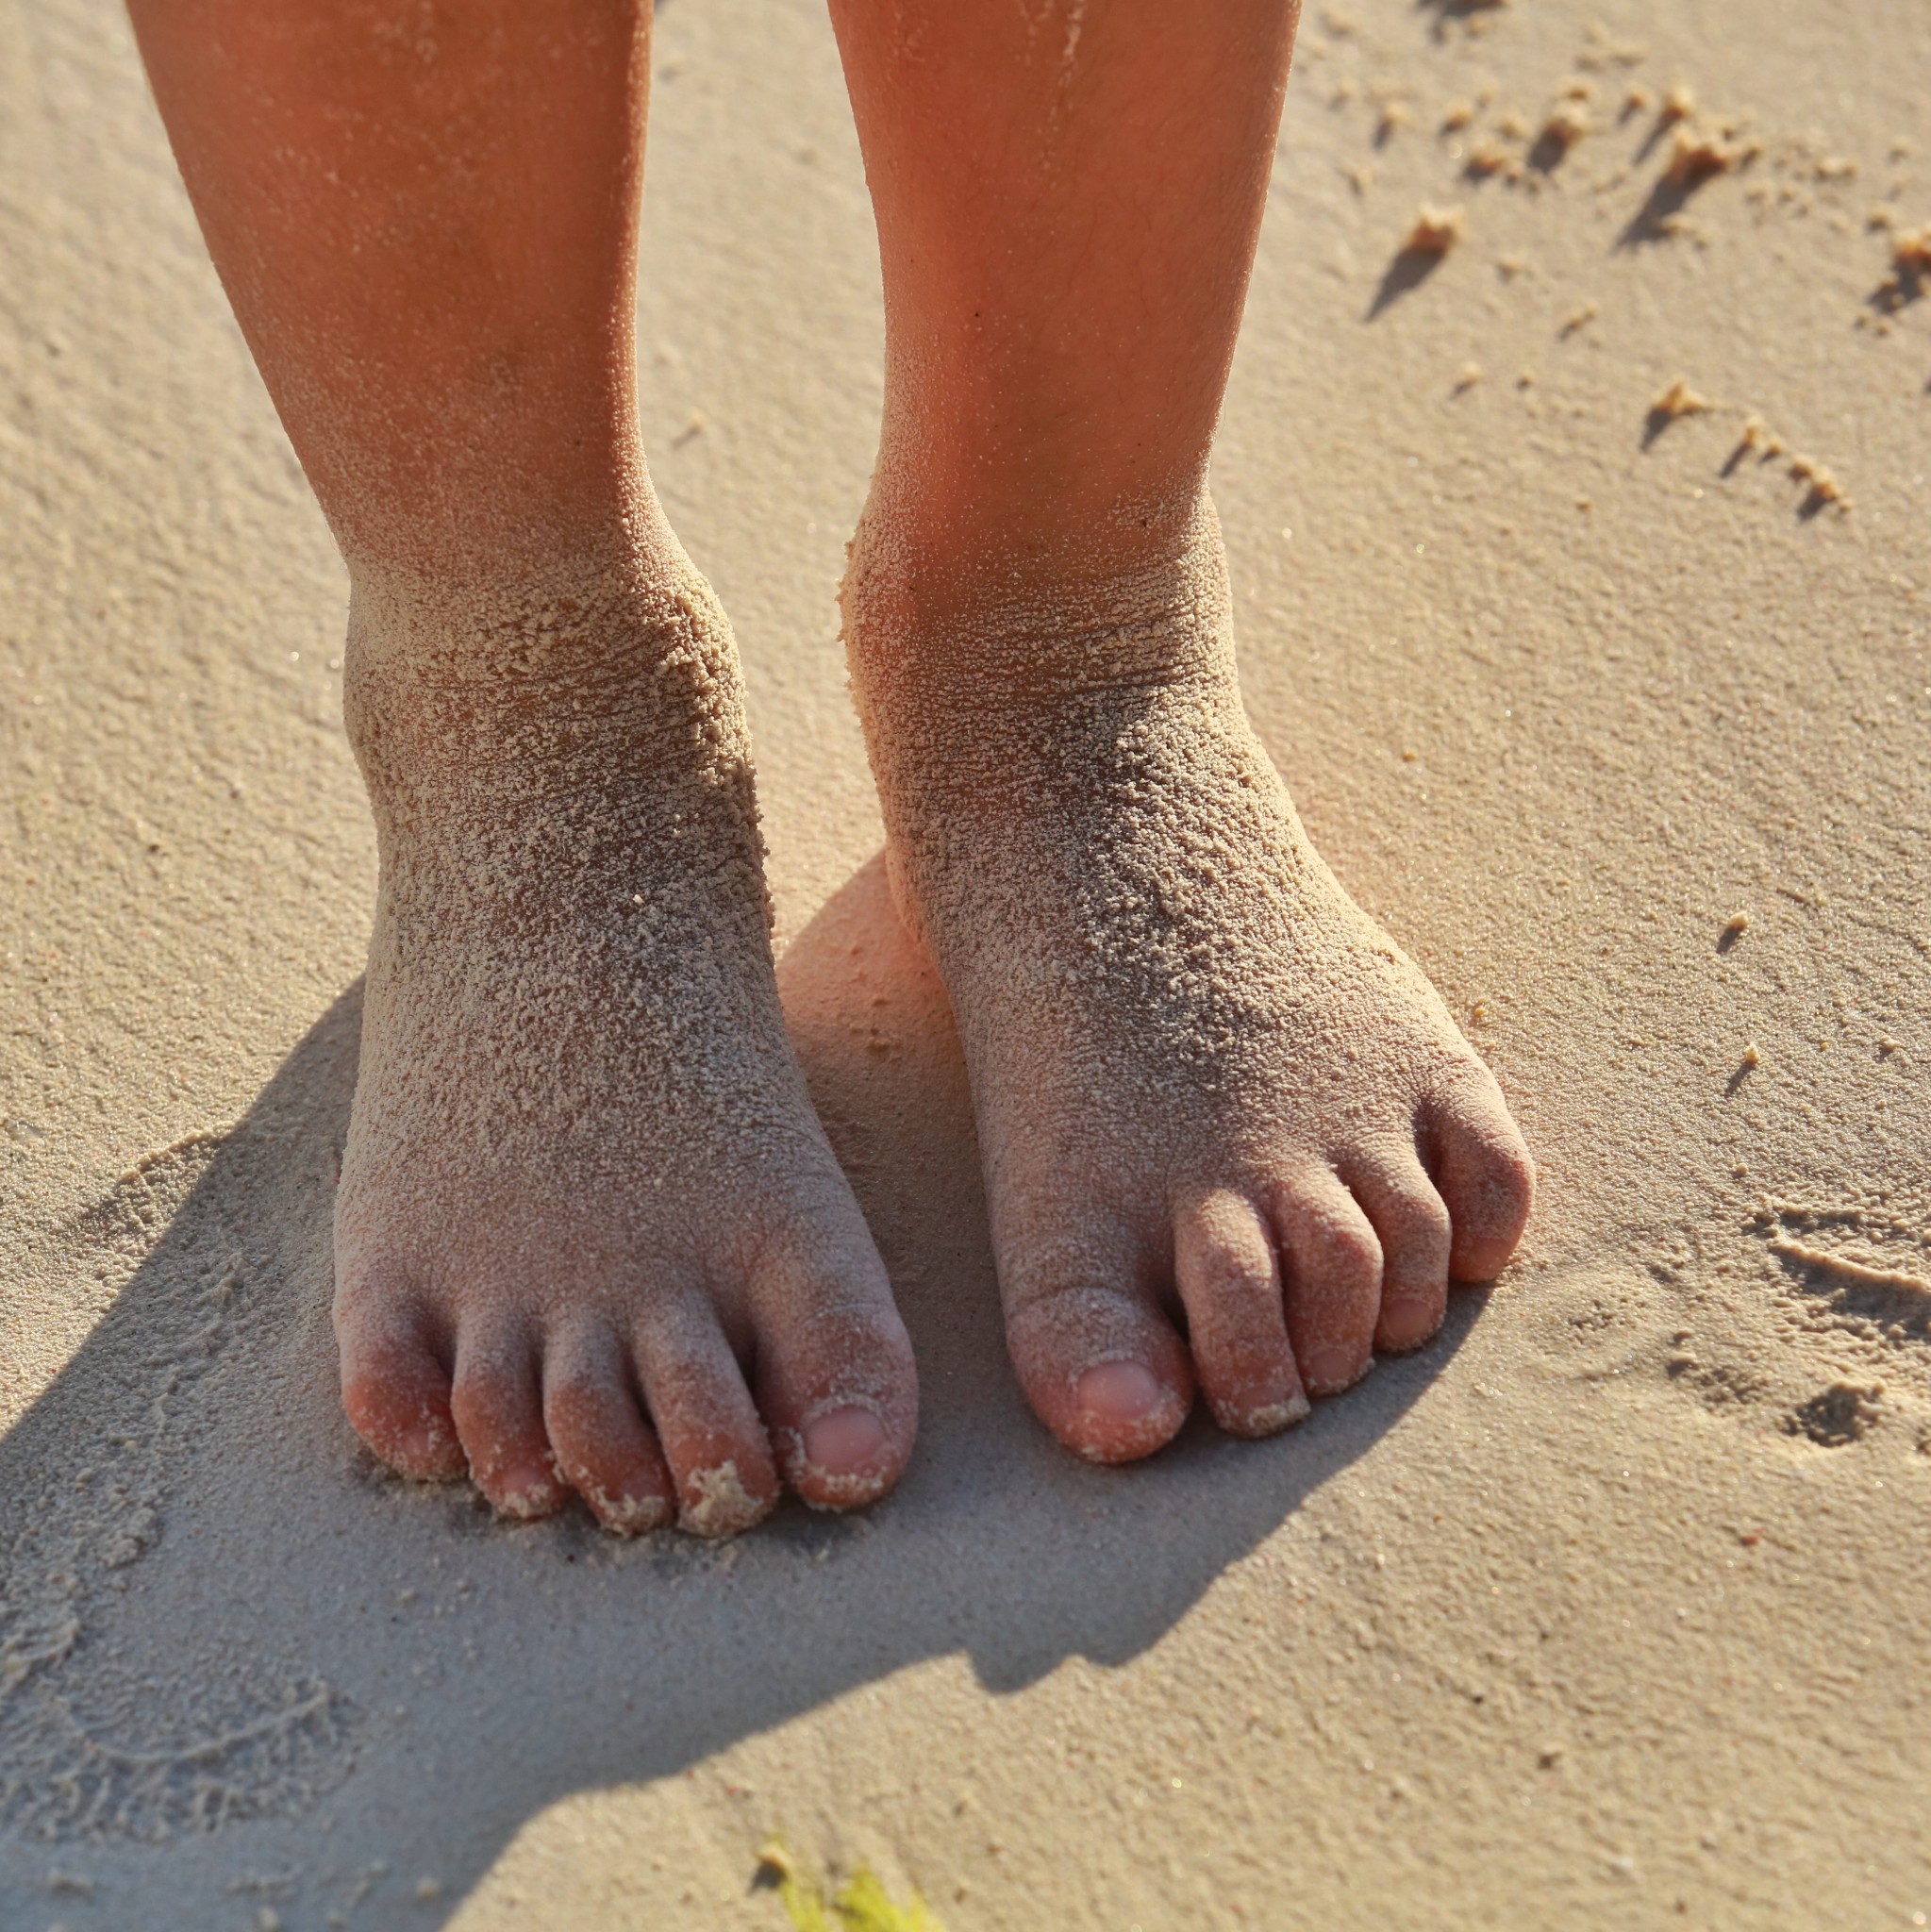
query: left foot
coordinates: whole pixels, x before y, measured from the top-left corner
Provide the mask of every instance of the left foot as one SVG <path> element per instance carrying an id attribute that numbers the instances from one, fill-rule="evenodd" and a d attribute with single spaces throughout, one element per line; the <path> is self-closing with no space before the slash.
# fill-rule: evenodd
<path id="1" fill-rule="evenodd" d="M 995 568 L 909 569 L 875 502 L 857 541 L 843 599 L 852 670 L 885 808 L 893 884 L 908 924 L 928 943 L 949 994 L 969 1065 L 1011 1355 L 1033 1407 L 1067 1447 L 1100 1462 L 1144 1457 L 1175 1434 L 1199 1383 L 1221 1426 L 1242 1436 L 1271 1435 L 1364 1375 L 1375 1353 L 1416 1348 L 1440 1324 L 1450 1281 L 1491 1279 L 1516 1246 L 1529 1211 L 1534 1169 L 1497 1085 L 1421 972 L 1348 896 L 1312 847 L 1243 711 L 1236 683 L 1224 558 L 1210 508 L 1196 519 L 1180 560 L 1095 579 L 1007 558 Z"/>

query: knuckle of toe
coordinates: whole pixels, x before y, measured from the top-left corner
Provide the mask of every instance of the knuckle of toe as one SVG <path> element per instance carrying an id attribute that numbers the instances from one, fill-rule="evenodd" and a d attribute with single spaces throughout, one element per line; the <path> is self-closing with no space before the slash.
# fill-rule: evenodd
<path id="1" fill-rule="evenodd" d="M 1448 1207 L 1439 1197 L 1429 1198 L 1417 1197 L 1405 1204 L 1402 1219 L 1404 1246 L 1426 1256 L 1445 1255 L 1453 1238 L 1453 1224 Z"/>
<path id="2" fill-rule="evenodd" d="M 338 1345 L 346 1359 L 391 1360 L 420 1353 L 420 1338 L 432 1327 L 425 1313 L 413 1303 L 353 1289 L 341 1289 L 334 1297 L 330 1319 Z"/>
<path id="3" fill-rule="evenodd" d="M 612 1407 L 612 1390 L 607 1378 L 588 1366 L 568 1365 L 551 1370 L 545 1379 L 543 1407 L 546 1414 L 567 1419 L 594 1416 Z"/>
<path id="4" fill-rule="evenodd" d="M 1263 1252 L 1253 1252 L 1242 1249 L 1223 1248 L 1209 1253 L 1201 1271 L 1205 1287 L 1217 1297 L 1238 1300 L 1245 1300 L 1273 1292 L 1276 1276 L 1271 1256 Z"/>
<path id="5" fill-rule="evenodd" d="M 1331 1223 L 1321 1225 L 1313 1241 L 1318 1266 L 1324 1276 L 1350 1282 L 1379 1276 L 1384 1262 L 1381 1243 L 1372 1229 Z"/>
<path id="6" fill-rule="evenodd" d="M 893 1307 L 846 1301 L 829 1308 L 815 1319 L 820 1335 L 835 1343 L 840 1353 L 851 1357 L 898 1357 L 910 1351 L 902 1323 Z"/>
<path id="7" fill-rule="evenodd" d="M 1016 1284 L 1012 1297 L 1012 1320 L 1026 1324 L 1094 1322 L 1118 1317 L 1121 1297 L 1111 1290 L 1082 1278 L 1053 1275 L 1038 1275 Z"/>
<path id="8" fill-rule="evenodd" d="M 458 1374 L 452 1385 L 450 1398 L 452 1408 L 459 1416 L 496 1419 L 519 1412 L 524 1406 L 522 1388 L 512 1377 L 491 1371 L 468 1370 Z"/>

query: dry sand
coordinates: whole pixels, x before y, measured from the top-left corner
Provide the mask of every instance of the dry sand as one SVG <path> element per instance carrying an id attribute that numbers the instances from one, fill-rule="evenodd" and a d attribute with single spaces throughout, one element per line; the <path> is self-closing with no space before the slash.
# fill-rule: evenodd
<path id="1" fill-rule="evenodd" d="M 832 586 L 868 471 L 879 386 L 875 257 L 829 30 L 810 0 L 674 0 L 661 22 L 641 326 L 655 467 L 681 533 L 731 608 L 748 662 L 791 1006 L 822 1107 L 891 1262 L 924 1362 L 925 1432 L 904 1490 L 868 1522 L 786 1515 L 733 1549 L 608 1541 L 580 1519 L 503 1529 L 467 1498 L 378 1476 L 339 1416 L 325 1312 L 330 1185 L 352 1079 L 373 841 L 338 715 L 344 580 L 203 256 L 119 14 L 104 0 L 0 8 L 0 713 L 7 792 L 0 1086 L 0 1922 L 10 1927 L 781 1928 L 757 1850 L 775 1831 L 803 1864 L 920 1888 L 950 1932 L 1327 1926 L 1914 1926 L 1931 1913 L 1931 1099 L 1930 300 L 1891 238 L 1931 224 L 1931 16 L 1921 3 L 1347 0 L 1310 7 L 1218 467 L 1252 709 L 1330 860 L 1472 1020 L 1540 1154 L 1543 1201 L 1523 1258 L 1435 1345 L 1264 1446 L 1190 1433 L 1141 1469 L 1078 1467 L 1024 1413 L 1004 1361 L 957 1049 L 881 894 L 876 819 L 841 681 Z M 1452 249 L 1402 254 L 1421 206 L 1461 206 Z M 1677 120 L 1723 165 L 1673 178 Z M 1679 377 L 1710 409 L 1651 413 Z"/>

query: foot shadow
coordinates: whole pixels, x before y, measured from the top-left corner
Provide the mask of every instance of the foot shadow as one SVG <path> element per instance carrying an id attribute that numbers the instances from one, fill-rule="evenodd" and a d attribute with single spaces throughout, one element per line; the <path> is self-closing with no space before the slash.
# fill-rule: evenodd
<path id="1" fill-rule="evenodd" d="M 1090 1468 L 1063 1454 L 1024 1408 L 1005 1357 L 962 1062 L 939 986 L 898 925 L 875 859 L 834 895 L 789 951 L 780 977 L 813 1092 L 885 1253 L 919 1352 L 924 1411 L 920 1450 L 899 1493 L 865 1519 L 819 1518 L 794 1507 L 722 1551 L 668 1535 L 621 1545 L 575 1513 L 540 1525 L 500 1526 L 463 1491 L 395 1483 L 360 1453 L 340 1413 L 328 1316 L 329 1210 L 356 1061 L 359 987 L 332 1005 L 233 1130 L 161 1151 L 31 1253 L 42 1289 L 105 1304 L 84 1344 L 0 1441 L 0 1922 L 44 1911 L 48 1860 L 84 1866 L 99 1910 L 153 1924 L 208 1924 L 244 1870 L 277 1874 L 276 1911 L 306 1924 L 362 1900 L 375 1923 L 443 1924 L 527 1819 L 572 1791 L 658 1778 L 919 1660 L 963 1652 L 991 1694 L 1023 1688 L 1074 1656 L 1115 1666 L 1145 1653 L 1328 1478 L 1371 1449 L 1422 1394 L 1475 1320 L 1481 1297 L 1457 1298 L 1445 1339 L 1270 1443 L 1232 1442 L 1198 1418 L 1167 1452 L 1130 1472 Z"/>

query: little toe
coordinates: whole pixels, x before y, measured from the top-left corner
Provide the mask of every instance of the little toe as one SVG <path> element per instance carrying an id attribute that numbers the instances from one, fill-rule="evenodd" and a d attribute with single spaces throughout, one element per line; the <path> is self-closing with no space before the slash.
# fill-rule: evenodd
<path id="1" fill-rule="evenodd" d="M 678 1501 L 680 1526 L 707 1539 L 727 1537 L 750 1528 L 769 1511 L 778 1496 L 778 1479 L 769 1441 L 737 1361 L 709 1307 L 694 1306 L 654 1321 L 632 1339 L 640 1377 Z"/>
<path id="2" fill-rule="evenodd" d="M 464 1474 L 465 1457 L 451 1413 L 449 1377 L 432 1344 L 431 1325 L 424 1313 L 393 1303 L 374 1306 L 366 1303 L 337 1307 L 336 1322 L 344 1407 L 359 1437 L 377 1457 L 401 1474 L 421 1480 L 450 1480 Z"/>
<path id="3" fill-rule="evenodd" d="M 917 1425 L 917 1384 L 910 1343 L 892 1301 L 888 1279 L 868 1237 L 831 1243 L 795 1246 L 765 1255 L 753 1274 L 751 1297 L 757 1340 L 758 1403 L 789 1484 L 809 1506 L 841 1509 L 869 1505 L 892 1488 L 909 1457 Z"/>
<path id="4" fill-rule="evenodd" d="M 1486 1069 L 1477 1068 L 1431 1107 L 1423 1124 L 1433 1160 L 1434 1179 L 1450 1215 L 1454 1231 L 1448 1267 L 1455 1281 L 1490 1282 L 1499 1274 L 1520 1242 L 1533 1205 L 1536 1176 L 1533 1160 L 1497 1085 Z"/>
<path id="5" fill-rule="evenodd" d="M 1378 1240 L 1359 1203 L 1330 1169 L 1301 1173 L 1275 1187 L 1271 1203 L 1285 1277 L 1286 1327 L 1307 1393 L 1327 1396 L 1354 1385 L 1373 1365 L 1372 1348 L 1380 1304 L 1383 1259 Z"/>
<path id="6" fill-rule="evenodd" d="M 543 1376 L 543 1416 L 560 1476 L 576 1491 L 603 1526 L 620 1535 L 636 1535 L 660 1527 L 676 1513 L 675 1492 L 664 1457 L 643 1416 L 617 1338 L 606 1328 L 577 1330 L 550 1343 Z"/>
<path id="7" fill-rule="evenodd" d="M 1378 1350 L 1396 1354 L 1419 1347 L 1436 1333 L 1445 1313 L 1448 1291 L 1451 1229 L 1449 1212 L 1417 1157 L 1406 1147 L 1380 1159 L 1360 1161 L 1345 1169 L 1345 1177 L 1376 1233 L 1383 1256 L 1381 1296 L 1373 1343 Z"/>
<path id="8" fill-rule="evenodd" d="M 471 1321 L 459 1331 L 450 1407 L 474 1482 L 500 1515 L 524 1521 L 549 1515 L 560 1507 L 567 1492 L 559 1479 L 544 1425 L 534 1353 L 522 1330 Z"/>
<path id="9" fill-rule="evenodd" d="M 1174 1222 L 1175 1283 L 1187 1313 L 1190 1349 L 1202 1389 L 1219 1424 L 1232 1434 L 1252 1437 L 1269 1436 L 1306 1417 L 1309 1406 L 1288 1337 L 1280 1272 L 1272 1237 L 1257 1208 L 1247 1198 L 1230 1191 L 1219 1191 L 1181 1209 Z"/>
<path id="10" fill-rule="evenodd" d="M 1090 1244 L 1085 1243 L 1063 1274 L 1044 1257 L 1017 1271 L 1008 1293 L 1007 1342 L 1016 1370 L 1035 1410 L 1063 1444 L 1089 1460 L 1114 1464 L 1148 1456 L 1170 1440 L 1185 1421 L 1194 1392 L 1191 1369 L 1182 1341 L 1148 1292 L 1133 1285 L 1137 1272 L 1132 1245 L 1124 1238 L 1114 1243 L 1113 1266 L 1096 1269 Z"/>

